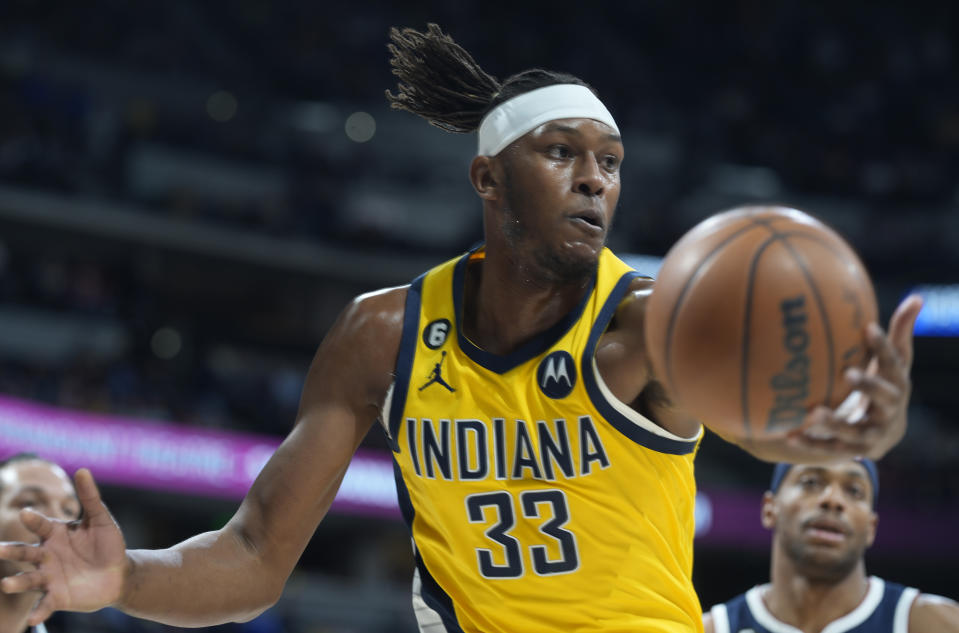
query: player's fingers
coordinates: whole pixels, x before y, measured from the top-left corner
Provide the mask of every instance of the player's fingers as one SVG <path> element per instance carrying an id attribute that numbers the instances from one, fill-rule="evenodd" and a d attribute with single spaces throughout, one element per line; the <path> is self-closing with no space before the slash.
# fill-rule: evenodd
<path id="1" fill-rule="evenodd" d="M 868 446 L 860 442 L 846 442 L 834 437 L 829 439 L 821 438 L 811 438 L 807 436 L 799 436 L 792 442 L 797 448 L 801 448 L 805 454 L 813 454 L 817 453 L 823 457 L 827 457 L 832 461 L 839 461 L 859 457 L 867 454 L 869 450 Z"/>
<path id="2" fill-rule="evenodd" d="M 42 572 L 36 571 L 26 571 L 4 578 L 0 583 L 0 588 L 4 593 L 11 594 L 20 593 L 30 591 L 44 591 L 46 587 L 46 576 Z"/>
<path id="3" fill-rule="evenodd" d="M 836 439 L 844 445 L 844 450 L 857 456 L 870 452 L 872 447 L 877 443 L 884 433 L 884 426 L 866 420 L 855 424 L 850 424 L 842 422 L 836 426 Z"/>
<path id="4" fill-rule="evenodd" d="M 856 368 L 848 368 L 845 373 L 846 380 L 853 389 L 860 392 L 868 398 L 872 404 L 882 406 L 895 406 L 901 398 L 904 386 L 895 384 L 878 374 L 871 374 Z"/>
<path id="5" fill-rule="evenodd" d="M 836 450 L 848 455 L 858 455 L 869 447 L 882 433 L 882 426 L 867 419 L 852 424 L 826 407 L 817 407 L 807 418 L 807 422 L 802 425 L 801 439 L 810 446 L 815 446 Z"/>
<path id="6" fill-rule="evenodd" d="M 45 594 L 33 609 L 28 618 L 27 623 L 29 626 L 36 627 L 48 619 L 56 609 L 53 597 L 49 594 Z"/>
<path id="7" fill-rule="evenodd" d="M 818 452 L 824 454 L 834 454 L 838 458 L 843 457 L 837 454 L 837 450 L 839 441 L 835 431 L 828 423 L 828 418 L 832 413 L 825 407 L 817 407 L 807 415 L 802 425 L 789 432 L 788 443 L 802 449 L 806 452 Z"/>
<path id="8" fill-rule="evenodd" d="M 905 361 L 890 339 L 876 323 L 870 323 L 866 329 L 867 341 L 877 363 L 877 369 L 874 373 L 885 376 L 890 379 L 900 382 L 904 381 L 908 373 L 903 370 L 909 368 Z"/>
<path id="9" fill-rule="evenodd" d="M 889 338 L 899 357 L 907 368 L 911 367 L 913 356 L 913 334 L 915 323 L 922 308 L 923 304 L 922 298 L 918 295 L 913 294 L 904 299 L 895 310 L 890 320 L 889 329 Z"/>
<path id="10" fill-rule="evenodd" d="M 55 524 L 54 520 L 39 513 L 29 508 L 26 508 L 20 511 L 19 517 L 24 526 L 43 540 L 46 540 L 52 534 Z"/>
<path id="11" fill-rule="evenodd" d="M 84 467 L 76 472 L 74 478 L 77 495 L 83 509 L 84 518 L 92 524 L 102 523 L 104 520 L 112 522 L 112 518 L 102 500 L 98 488 L 90 471 Z"/>
<path id="12" fill-rule="evenodd" d="M 851 445 L 842 441 L 833 435 L 821 434 L 817 432 L 808 433 L 802 432 L 791 436 L 787 443 L 807 455 L 818 454 L 836 461 L 857 456 L 862 454 L 863 448 L 860 444 Z"/>
<path id="13" fill-rule="evenodd" d="M 820 406 L 815 408 L 805 416 L 802 424 L 790 433 L 791 436 L 802 437 L 812 440 L 828 440 L 832 439 L 831 433 L 825 432 L 829 430 L 824 428 L 826 417 L 830 414 L 829 410 L 825 407 Z"/>
<path id="14" fill-rule="evenodd" d="M 18 562 L 26 562 L 35 564 L 39 563 L 42 557 L 42 553 L 37 546 L 24 543 L 5 542 L 7 543 L 0 543 L 0 560 L 4 560 Z"/>

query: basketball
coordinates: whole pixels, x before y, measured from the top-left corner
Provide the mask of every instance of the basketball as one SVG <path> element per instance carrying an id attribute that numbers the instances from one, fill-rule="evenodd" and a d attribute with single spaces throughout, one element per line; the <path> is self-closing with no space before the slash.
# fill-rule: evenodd
<path id="1" fill-rule="evenodd" d="M 851 391 L 842 374 L 850 366 L 864 367 L 868 361 L 864 325 L 877 319 L 877 301 L 867 271 L 850 245 L 832 229 L 800 210 L 771 206 L 740 207 L 709 217 L 687 233 L 667 252 L 648 303 L 645 330 L 647 346 L 655 375 L 669 390 L 677 405 L 722 435 L 745 439 L 783 432 L 800 425 L 808 411 L 821 403 L 835 409 Z"/>

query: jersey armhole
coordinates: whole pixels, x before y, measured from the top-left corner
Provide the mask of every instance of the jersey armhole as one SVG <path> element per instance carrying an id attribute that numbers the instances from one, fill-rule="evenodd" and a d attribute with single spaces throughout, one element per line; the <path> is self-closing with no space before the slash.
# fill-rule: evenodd
<path id="1" fill-rule="evenodd" d="M 714 633 L 730 633 L 730 626 L 727 608 L 724 603 L 722 603 L 715 605 L 709 610 L 712 618 Z"/>
<path id="2" fill-rule="evenodd" d="M 910 615 L 912 607 L 919 593 L 917 588 L 908 587 L 903 590 L 898 602 L 894 613 L 892 633 L 908 633 Z"/>
<path id="3" fill-rule="evenodd" d="M 631 440 L 645 447 L 659 452 L 678 455 L 686 455 L 694 452 L 703 432 L 702 427 L 693 438 L 682 438 L 667 431 L 617 399 L 609 390 L 602 379 L 595 361 L 595 352 L 599 339 L 605 331 L 620 302 L 628 290 L 632 281 L 642 276 L 634 271 L 628 271 L 622 275 L 605 301 L 592 327 L 580 364 L 581 371 L 589 398 L 600 414 L 617 430 Z"/>
<path id="4" fill-rule="evenodd" d="M 394 373 L 395 378 L 387 394 L 383 412 L 385 420 L 383 420 L 391 447 L 394 452 L 399 452 L 399 443 L 396 437 L 400 427 L 402 414 L 404 410 L 417 341 L 423 281 L 426 275 L 425 273 L 412 282 L 408 288 L 404 312 L 404 318 L 399 350 Z"/>

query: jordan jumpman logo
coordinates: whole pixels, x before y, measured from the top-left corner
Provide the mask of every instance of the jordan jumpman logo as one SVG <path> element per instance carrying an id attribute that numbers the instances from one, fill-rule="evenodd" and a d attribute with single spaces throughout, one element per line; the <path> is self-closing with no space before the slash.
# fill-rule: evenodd
<path id="1" fill-rule="evenodd" d="M 451 392 L 455 392 L 455 389 L 445 382 L 441 375 L 441 366 L 445 358 L 447 352 L 443 350 L 440 362 L 436 363 L 428 381 L 418 389 L 421 391 L 432 384 L 437 383 L 443 386 Z"/>

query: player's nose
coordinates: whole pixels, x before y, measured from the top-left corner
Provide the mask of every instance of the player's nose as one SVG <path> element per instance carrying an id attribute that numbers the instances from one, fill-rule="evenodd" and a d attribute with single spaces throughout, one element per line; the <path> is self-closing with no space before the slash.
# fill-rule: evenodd
<path id="1" fill-rule="evenodd" d="M 587 195 L 600 195 L 604 192 L 606 184 L 603 172 L 596 155 L 588 151 L 577 164 L 574 179 L 573 187 L 574 191 Z"/>
<path id="2" fill-rule="evenodd" d="M 843 509 L 845 505 L 845 501 L 841 487 L 838 483 L 831 483 L 824 486 L 820 496 L 819 502 L 821 507 L 832 509 Z"/>

